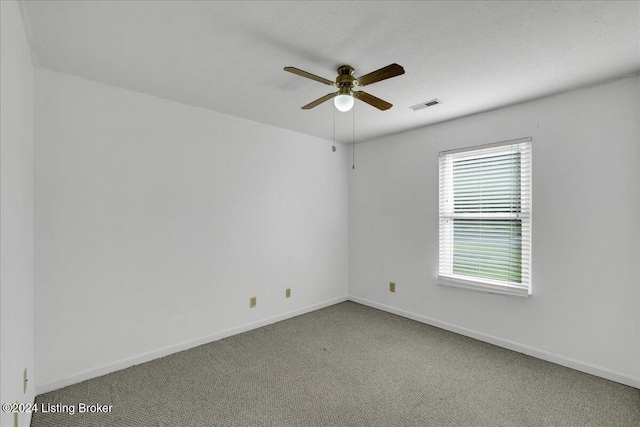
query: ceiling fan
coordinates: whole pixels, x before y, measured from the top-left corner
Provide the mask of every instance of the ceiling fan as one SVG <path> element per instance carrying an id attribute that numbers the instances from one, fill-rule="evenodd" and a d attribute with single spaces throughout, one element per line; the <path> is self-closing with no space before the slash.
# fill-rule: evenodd
<path id="1" fill-rule="evenodd" d="M 354 98 L 358 99 L 382 111 L 387 110 L 393 105 L 364 91 L 352 91 L 356 87 L 369 85 L 383 80 L 401 75 L 405 72 L 402 66 L 394 63 L 387 66 L 357 78 L 354 77 L 354 69 L 348 65 L 341 66 L 337 69 L 338 75 L 335 82 L 315 75 L 294 67 L 286 66 L 284 70 L 328 85 L 335 86 L 339 89 L 337 92 L 330 93 L 300 108 L 307 110 L 313 108 L 330 99 L 334 98 L 334 105 L 340 111 L 345 112 L 350 110 L 354 104 Z"/>

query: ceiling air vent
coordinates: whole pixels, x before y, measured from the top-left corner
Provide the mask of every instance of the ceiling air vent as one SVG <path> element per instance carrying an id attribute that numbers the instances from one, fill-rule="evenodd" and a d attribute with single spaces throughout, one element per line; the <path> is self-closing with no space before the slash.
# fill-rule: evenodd
<path id="1" fill-rule="evenodd" d="M 415 111 L 429 107 L 431 107 L 442 103 L 443 102 L 438 99 L 435 99 L 428 101 L 409 107 Z"/>

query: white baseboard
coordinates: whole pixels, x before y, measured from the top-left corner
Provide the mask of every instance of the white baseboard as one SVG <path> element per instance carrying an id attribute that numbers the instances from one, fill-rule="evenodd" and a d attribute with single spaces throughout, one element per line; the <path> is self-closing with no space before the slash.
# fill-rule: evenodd
<path id="1" fill-rule="evenodd" d="M 97 377 L 172 354 L 241 333 L 274 323 L 343 302 L 348 300 L 348 296 L 343 296 L 312 305 L 258 321 L 250 323 L 213 334 L 208 336 L 155 350 L 83 371 L 72 375 L 42 384 L 36 385 L 36 395 L 48 392 L 83 381 Z"/>
<path id="2" fill-rule="evenodd" d="M 536 348 L 469 329 L 407 311 L 358 297 L 354 296 L 350 296 L 348 300 L 378 309 L 423 323 L 489 343 L 563 366 L 590 374 L 636 388 L 640 388 L 640 378 L 577 360 Z"/>
<path id="3" fill-rule="evenodd" d="M 172 354 L 181 351 L 261 327 L 349 300 L 433 326 L 541 359 L 633 387 L 640 388 L 640 378 L 590 364 L 511 341 L 445 322 L 355 296 L 346 296 L 333 299 L 227 330 L 194 340 L 166 347 L 87 370 L 43 384 L 36 386 L 36 395 L 51 391 L 93 378 L 97 377 Z"/>

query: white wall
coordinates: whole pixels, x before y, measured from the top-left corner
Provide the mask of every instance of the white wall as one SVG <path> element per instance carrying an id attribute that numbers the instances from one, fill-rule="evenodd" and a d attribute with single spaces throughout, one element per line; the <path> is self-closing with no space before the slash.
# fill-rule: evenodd
<path id="1" fill-rule="evenodd" d="M 640 387 L 640 243 L 640 205 L 639 78 L 632 77 L 605 84 L 371 141 L 357 146 L 358 167 L 350 180 L 350 295 L 354 300 L 602 376 Z M 503 296 L 436 285 L 438 250 L 438 151 L 523 137 L 533 136 L 533 295 L 527 298 Z M 397 281 L 397 293 L 388 292 L 388 281 Z M 428 109 L 416 114 L 430 114 Z"/>
<path id="2" fill-rule="evenodd" d="M 0 68 L 0 127 L 1 191 L 0 251 L 1 267 L 0 279 L 1 347 L 1 388 L 0 403 L 10 402 L 29 403 L 34 399 L 33 341 L 34 337 L 33 302 L 33 93 L 33 71 L 29 49 L 17 3 L 13 1 L 1 1 L 0 6 L 1 25 Z M 5 426 L 13 425 L 13 414 L 1 412 L 0 425 Z M 27 392 L 23 394 L 23 371 L 27 367 L 31 378 Z M 20 426 L 29 425 L 30 419 L 29 414 L 19 414 Z"/>
<path id="3" fill-rule="evenodd" d="M 44 70 L 36 70 L 35 230 L 36 362 L 39 393 L 345 299 L 348 276 L 348 174 L 346 150 L 332 151 L 328 141 Z M 249 297 L 258 296 L 257 308 L 249 309 Z M 292 288 L 292 298 L 284 299 L 286 287 Z"/>

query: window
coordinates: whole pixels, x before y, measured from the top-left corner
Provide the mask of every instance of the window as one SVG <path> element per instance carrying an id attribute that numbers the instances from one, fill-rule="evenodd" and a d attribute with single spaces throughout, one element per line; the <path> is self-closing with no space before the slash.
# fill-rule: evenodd
<path id="1" fill-rule="evenodd" d="M 464 149 L 441 152 L 439 156 L 440 189 L 439 212 L 439 264 L 438 283 L 498 293 L 528 296 L 531 292 L 530 263 L 531 229 L 531 137 Z"/>

